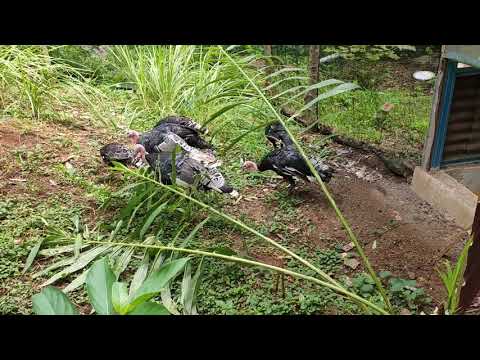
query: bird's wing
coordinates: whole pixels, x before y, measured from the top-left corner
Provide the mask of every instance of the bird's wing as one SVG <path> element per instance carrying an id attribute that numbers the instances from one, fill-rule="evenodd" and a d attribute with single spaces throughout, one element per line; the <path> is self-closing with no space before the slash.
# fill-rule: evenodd
<path id="1" fill-rule="evenodd" d="M 190 152 L 194 149 L 188 145 L 183 139 L 174 133 L 173 132 L 169 132 L 163 136 L 164 141 L 155 146 L 155 148 L 158 152 L 169 152 L 174 151 L 174 150 L 177 144 L 178 145 L 186 152 Z"/>

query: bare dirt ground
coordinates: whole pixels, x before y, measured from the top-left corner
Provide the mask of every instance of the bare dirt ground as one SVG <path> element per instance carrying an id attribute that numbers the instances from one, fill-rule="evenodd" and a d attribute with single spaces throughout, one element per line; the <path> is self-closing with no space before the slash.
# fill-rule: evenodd
<path id="1" fill-rule="evenodd" d="M 376 271 L 387 270 L 400 277 L 414 279 L 421 285 L 438 304 L 442 300 L 443 289 L 435 269 L 446 258 L 451 260 L 456 258 L 464 244 L 468 233 L 455 225 L 453 221 L 432 208 L 416 196 L 405 179 L 392 175 L 374 155 L 361 153 L 338 145 L 334 147 L 340 155 L 335 162 L 337 169 L 336 175 L 328 186 L 338 206 L 349 222 L 363 246 Z M 302 202 L 297 206 L 298 221 L 289 225 L 290 231 L 295 233 L 291 241 L 306 243 L 322 248 L 331 247 L 339 243 L 345 245 L 349 243 L 346 233 L 341 227 L 334 212 L 321 190 L 313 185 L 308 184 L 299 187 L 295 195 Z M 260 222 L 269 221 L 274 215 L 274 205 L 266 201 L 268 194 L 285 186 L 279 179 L 277 184 L 267 184 L 262 187 L 251 188 L 247 190 L 249 198 L 241 200 L 231 211 L 237 214 L 243 213 L 253 220 Z M 266 259 L 271 263 L 278 263 L 281 259 Z M 360 265 L 355 271 L 362 270 Z"/>

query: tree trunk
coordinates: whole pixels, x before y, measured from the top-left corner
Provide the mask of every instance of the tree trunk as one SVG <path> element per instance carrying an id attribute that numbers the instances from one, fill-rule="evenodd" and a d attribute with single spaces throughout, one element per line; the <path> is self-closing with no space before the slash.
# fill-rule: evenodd
<path id="1" fill-rule="evenodd" d="M 308 67 L 310 82 L 309 80 L 310 85 L 318 83 L 319 79 L 319 71 L 320 49 L 320 45 L 310 45 L 309 50 L 309 62 Z M 312 123 L 318 120 L 318 107 L 316 103 L 312 108 L 308 109 L 306 113 L 306 116 L 309 122 Z M 318 96 L 318 88 L 307 93 L 304 98 L 305 104 L 307 104 Z"/>
<path id="2" fill-rule="evenodd" d="M 265 56 L 271 56 L 272 54 L 272 45 L 263 45 L 264 47 L 264 52 Z"/>

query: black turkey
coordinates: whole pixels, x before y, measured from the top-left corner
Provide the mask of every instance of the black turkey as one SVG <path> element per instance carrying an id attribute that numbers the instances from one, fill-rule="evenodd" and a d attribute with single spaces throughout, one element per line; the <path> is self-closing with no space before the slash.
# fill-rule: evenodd
<path id="1" fill-rule="evenodd" d="M 126 146 L 122 144 L 116 143 L 111 143 L 104 146 L 100 149 L 100 154 L 104 162 L 108 165 L 112 165 L 112 160 L 123 164 L 127 166 L 136 165 L 136 160 L 133 151 Z"/>
<path id="2" fill-rule="evenodd" d="M 160 122 L 158 122 L 154 127 L 154 129 L 158 127 L 160 128 L 166 125 L 163 124 L 174 124 L 189 128 L 196 131 L 203 133 L 207 133 L 207 129 L 206 128 L 202 129 L 202 126 L 193 120 L 189 118 L 181 116 L 168 116 L 158 121 Z"/>
<path id="3" fill-rule="evenodd" d="M 267 126 L 265 130 L 265 135 L 275 148 L 280 147 L 284 145 L 293 145 L 293 142 L 289 136 L 287 132 L 283 126 L 280 122 L 276 122 Z"/>
<path id="4" fill-rule="evenodd" d="M 285 179 L 290 185 L 289 191 L 292 192 L 296 184 L 296 180 L 301 179 L 308 182 L 313 182 L 315 179 L 306 162 L 293 145 L 285 145 L 276 149 L 275 149 L 264 157 L 258 165 L 254 162 L 250 161 L 245 161 L 242 168 L 246 171 L 262 171 L 272 170 Z M 310 159 L 311 162 L 324 182 L 328 183 L 331 179 L 334 173 L 333 169 L 319 160 L 314 159 Z"/>
<path id="5" fill-rule="evenodd" d="M 238 197 L 238 192 L 231 187 L 227 185 L 223 176 L 215 167 L 207 167 L 199 161 L 190 157 L 188 153 L 178 153 L 175 158 L 176 184 L 185 187 L 192 187 L 196 185 L 202 190 L 214 190 L 221 193 L 229 194 L 234 197 Z M 164 152 L 146 153 L 145 149 L 141 144 L 136 145 L 135 154 L 140 156 L 144 161 L 148 163 L 151 169 L 158 175 L 160 175 L 160 181 L 164 184 L 168 185 L 172 184 L 172 152 Z"/>
<path id="6" fill-rule="evenodd" d="M 212 149 L 212 146 L 201 137 L 197 129 L 198 125 L 190 121 L 183 118 L 179 119 L 174 117 L 170 117 L 159 122 L 154 128 L 147 132 L 141 134 L 136 131 L 131 131 L 128 133 L 128 137 L 133 144 L 140 144 L 144 146 L 146 151 L 150 153 L 165 151 L 174 151 L 168 144 L 164 144 L 168 139 L 168 134 L 174 134 L 184 140 L 189 146 L 199 149 Z"/>

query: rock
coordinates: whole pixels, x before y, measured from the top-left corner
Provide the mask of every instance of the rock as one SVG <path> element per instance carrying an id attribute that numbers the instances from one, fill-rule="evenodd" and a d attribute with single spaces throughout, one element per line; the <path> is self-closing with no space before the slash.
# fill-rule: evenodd
<path id="1" fill-rule="evenodd" d="M 408 272 L 408 274 L 407 274 L 409 278 L 409 279 L 413 280 L 417 277 L 416 276 L 413 272 Z"/>
<path id="2" fill-rule="evenodd" d="M 49 182 L 52 186 L 57 186 L 58 185 L 55 181 L 50 179 Z"/>
<path id="3" fill-rule="evenodd" d="M 354 248 L 355 246 L 353 242 L 350 242 L 350 243 L 342 247 L 342 249 L 344 252 L 348 252 Z"/>
<path id="4" fill-rule="evenodd" d="M 349 267 L 354 270 L 360 265 L 360 262 L 357 260 L 353 258 L 345 258 L 344 261 L 345 266 Z"/>
<path id="5" fill-rule="evenodd" d="M 402 310 L 401 308 L 400 315 L 411 315 L 411 312 L 407 309 L 403 308 Z"/>

